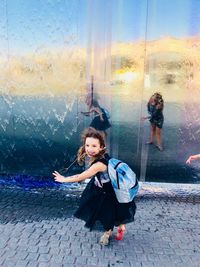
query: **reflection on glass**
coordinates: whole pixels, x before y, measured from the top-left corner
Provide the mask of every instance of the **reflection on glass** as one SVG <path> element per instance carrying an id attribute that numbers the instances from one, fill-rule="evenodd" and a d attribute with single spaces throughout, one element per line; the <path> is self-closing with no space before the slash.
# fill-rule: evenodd
<path id="1" fill-rule="evenodd" d="M 149 0 L 108 1 L 104 0 L 84 1 L 75 0 L 69 1 L 43 1 L 35 0 L 34 5 L 22 0 L 1 2 L 0 33 L 1 37 L 0 50 L 0 131 L 1 135 L 0 148 L 1 172 L 20 173 L 50 174 L 52 170 L 61 168 L 65 161 L 69 162 L 73 159 L 79 144 L 79 133 L 91 124 L 97 128 L 102 120 L 101 115 L 107 108 L 111 117 L 102 128 L 109 132 L 107 139 L 111 155 L 128 163 L 142 180 L 173 182 L 199 182 L 198 166 L 194 165 L 185 165 L 186 160 L 190 154 L 199 154 L 200 132 L 200 80 L 199 76 L 200 62 L 200 27 L 200 6 L 196 0 L 174 0 L 172 5 L 171 1 Z M 149 97 L 158 91 L 162 94 L 165 104 L 163 111 L 165 121 L 162 129 L 156 136 L 153 129 L 149 134 L 149 124 L 141 122 L 141 116 L 146 115 Z M 163 143 L 165 149 L 161 152 L 154 146 L 145 146 L 150 134 L 154 134 L 158 145 L 162 149 Z M 81 111 L 93 114 L 95 120 L 79 115 Z M 93 90 L 91 96 L 91 77 L 93 77 Z M 160 135 L 164 130 L 163 141 Z"/>

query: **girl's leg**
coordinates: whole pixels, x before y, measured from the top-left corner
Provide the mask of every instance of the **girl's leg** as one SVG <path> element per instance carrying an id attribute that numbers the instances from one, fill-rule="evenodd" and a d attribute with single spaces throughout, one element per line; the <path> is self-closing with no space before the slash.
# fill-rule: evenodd
<path id="1" fill-rule="evenodd" d="M 161 132 L 162 130 L 160 128 L 156 127 L 156 137 L 157 145 L 158 149 L 162 151 L 163 150 L 161 136 Z"/>
<path id="2" fill-rule="evenodd" d="M 100 240 L 100 244 L 103 245 L 108 245 L 109 243 L 109 239 L 112 235 L 112 230 L 111 229 L 105 232 L 104 233 L 101 237 Z"/>
<path id="3" fill-rule="evenodd" d="M 123 232 L 124 230 L 125 232 L 126 228 L 125 224 L 120 224 L 119 227 Z"/>
<path id="4" fill-rule="evenodd" d="M 116 240 L 122 240 L 124 235 L 126 231 L 126 227 L 125 224 L 120 224 L 118 228 L 118 232 L 116 236 Z"/>
<path id="5" fill-rule="evenodd" d="M 153 124 L 151 124 L 150 127 L 150 140 L 146 143 L 149 144 L 153 144 L 156 133 L 156 126 Z"/>

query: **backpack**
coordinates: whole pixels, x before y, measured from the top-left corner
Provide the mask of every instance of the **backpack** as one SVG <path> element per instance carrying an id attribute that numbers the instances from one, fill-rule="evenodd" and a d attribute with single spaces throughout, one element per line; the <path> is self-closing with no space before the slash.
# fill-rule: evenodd
<path id="1" fill-rule="evenodd" d="M 102 112 L 103 111 L 107 118 L 108 119 L 110 119 L 110 114 L 108 110 L 104 108 L 102 108 Z"/>
<path id="2" fill-rule="evenodd" d="M 108 171 L 112 186 L 115 192 L 116 197 L 119 203 L 126 203 L 131 202 L 138 192 L 139 188 L 139 184 L 135 174 L 129 166 L 125 163 L 119 160 L 114 158 L 110 158 L 108 162 Z"/>

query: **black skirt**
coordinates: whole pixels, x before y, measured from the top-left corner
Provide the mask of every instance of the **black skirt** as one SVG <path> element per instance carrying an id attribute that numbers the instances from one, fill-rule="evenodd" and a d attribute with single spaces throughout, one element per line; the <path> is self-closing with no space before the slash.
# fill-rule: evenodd
<path id="1" fill-rule="evenodd" d="M 103 113 L 103 120 L 100 119 L 100 116 L 95 116 L 92 121 L 90 125 L 90 127 L 96 128 L 95 129 L 100 131 L 104 131 L 109 128 L 111 127 L 111 125 L 104 111 Z"/>
<path id="2" fill-rule="evenodd" d="M 93 177 L 86 187 L 81 197 L 80 205 L 78 209 L 75 213 L 74 216 L 85 221 L 85 226 L 91 230 L 94 229 L 97 222 L 100 222 L 103 227 L 105 231 L 113 230 L 114 226 L 119 226 L 120 224 L 127 223 L 134 221 L 134 217 L 136 210 L 136 206 L 134 200 L 128 203 L 119 203 L 116 198 L 114 191 L 110 182 L 104 183 L 102 188 L 96 186 L 94 182 L 94 178 Z"/>

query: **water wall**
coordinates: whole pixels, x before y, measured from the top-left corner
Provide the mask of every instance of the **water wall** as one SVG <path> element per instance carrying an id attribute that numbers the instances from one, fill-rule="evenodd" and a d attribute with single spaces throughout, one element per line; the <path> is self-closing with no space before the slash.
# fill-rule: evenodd
<path id="1" fill-rule="evenodd" d="M 200 2 L 195 0 L 176 0 L 172 1 L 146 0 L 114 0 L 110 1 L 100 0 L 59 0 L 49 1 L 1 0 L 0 5 L 0 155 L 0 175 L 30 175 L 49 178 L 53 170 L 58 170 L 67 166 L 73 161 L 80 144 L 80 133 L 91 124 L 93 116 L 85 116 L 81 113 L 88 111 L 88 99 L 92 99 L 109 112 L 111 126 L 107 131 L 107 146 L 110 154 L 127 162 L 134 169 L 141 181 L 173 182 L 182 183 L 200 183 L 200 162 L 195 162 L 190 165 L 185 163 L 189 155 L 200 153 L 200 74 Z M 161 92 L 164 102 L 163 114 L 165 119 L 161 131 L 163 152 L 154 145 L 146 145 L 150 138 L 151 128 L 149 120 L 140 119 L 148 115 L 147 104 L 150 98 L 156 92 Z"/>

